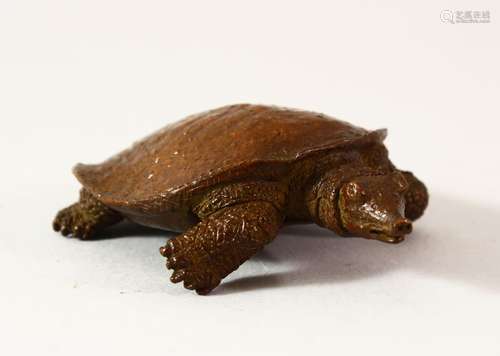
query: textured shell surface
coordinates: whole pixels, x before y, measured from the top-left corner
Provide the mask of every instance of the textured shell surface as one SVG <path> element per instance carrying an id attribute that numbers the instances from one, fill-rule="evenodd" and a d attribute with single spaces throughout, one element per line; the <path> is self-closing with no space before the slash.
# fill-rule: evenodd
<path id="1" fill-rule="evenodd" d="M 209 185 L 213 182 L 229 181 L 235 177 L 241 177 L 241 171 L 257 163 L 269 164 L 291 162 L 318 151 L 330 149 L 343 145 L 353 144 L 364 138 L 381 141 L 385 136 L 385 130 L 369 131 L 322 114 L 273 106 L 238 104 L 220 108 L 190 116 L 178 122 L 167 126 L 100 164 L 90 165 L 78 164 L 74 169 L 74 173 L 83 186 L 105 203 L 112 206 L 142 206 L 159 199 L 170 200 L 188 190 L 204 184 Z"/>

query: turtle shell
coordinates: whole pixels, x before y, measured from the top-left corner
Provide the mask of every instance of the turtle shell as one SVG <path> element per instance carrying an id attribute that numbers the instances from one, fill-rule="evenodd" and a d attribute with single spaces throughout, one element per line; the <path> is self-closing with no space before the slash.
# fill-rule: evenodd
<path id="1" fill-rule="evenodd" d="M 199 188 L 243 178 L 254 173 L 249 168 L 258 166 L 260 171 L 273 171 L 272 165 L 290 163 L 318 151 L 336 148 L 342 145 L 357 144 L 363 141 L 382 141 L 385 136 L 385 130 L 369 131 L 321 114 L 272 106 L 240 104 L 220 108 L 190 116 L 166 127 L 136 143 L 130 148 L 100 164 L 92 165 L 78 164 L 74 169 L 74 173 L 83 186 L 105 204 L 112 207 L 147 210 L 147 205 L 162 200 L 164 208 L 170 202 L 180 203 L 190 195 L 185 193 Z"/>

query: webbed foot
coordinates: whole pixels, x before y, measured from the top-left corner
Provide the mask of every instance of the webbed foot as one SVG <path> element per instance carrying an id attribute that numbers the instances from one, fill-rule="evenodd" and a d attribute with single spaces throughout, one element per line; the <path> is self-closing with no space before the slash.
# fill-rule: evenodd
<path id="1" fill-rule="evenodd" d="M 82 239 L 89 239 L 95 232 L 95 222 L 91 218 L 89 219 L 81 208 L 78 202 L 60 211 L 57 215 L 53 222 L 53 229 L 56 231 L 60 231 L 62 235 L 66 236 L 70 235 Z"/>
<path id="2" fill-rule="evenodd" d="M 105 206 L 82 188 L 80 195 L 80 201 L 60 211 L 56 216 L 53 222 L 53 229 L 60 232 L 65 236 L 70 235 L 82 239 L 91 239 L 99 230 L 119 222 L 122 218 L 120 214 L 111 210 Z"/>
<path id="3" fill-rule="evenodd" d="M 165 246 L 160 249 L 160 253 L 167 258 L 167 268 L 174 270 L 170 280 L 175 283 L 183 281 L 186 289 L 195 289 L 198 294 L 206 294 L 219 285 L 222 279 L 235 270 L 243 263 L 273 239 L 276 235 L 283 219 L 281 214 L 271 203 L 259 201 L 240 204 L 224 208 L 212 214 L 190 229 L 183 234 L 167 242 Z"/>
<path id="4" fill-rule="evenodd" d="M 179 236 L 179 237 L 168 241 L 166 245 L 160 248 L 160 253 L 167 258 L 167 268 L 174 271 L 170 279 L 174 283 L 184 282 L 184 287 L 191 290 L 195 290 L 199 294 L 207 294 L 221 283 L 221 274 L 210 260 L 208 253 L 198 246 L 187 239 L 186 236 Z"/>

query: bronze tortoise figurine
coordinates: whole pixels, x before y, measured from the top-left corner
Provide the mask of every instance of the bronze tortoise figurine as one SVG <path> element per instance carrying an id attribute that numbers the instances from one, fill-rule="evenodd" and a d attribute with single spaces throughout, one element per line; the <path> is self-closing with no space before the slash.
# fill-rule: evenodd
<path id="1" fill-rule="evenodd" d="M 205 294 L 217 286 L 220 281 L 275 238 L 282 224 L 288 222 L 315 223 L 342 236 L 356 236 L 398 244 L 412 229 L 412 221 L 420 217 L 427 205 L 428 195 L 425 186 L 409 172 L 398 170 L 388 158 L 388 152 L 382 142 L 386 135 L 386 130 L 369 131 L 318 113 L 271 106 L 240 104 L 220 108 L 188 117 L 177 123 L 169 125 L 101 164 L 75 166 L 74 173 L 83 186 L 79 201 L 58 213 L 53 224 L 54 230 L 83 239 L 90 239 L 102 230 L 124 219 L 144 225 L 183 233 L 168 241 L 159 251 L 167 258 L 167 267 L 174 270 L 170 280 L 175 283 L 183 281 L 186 288 Z"/>

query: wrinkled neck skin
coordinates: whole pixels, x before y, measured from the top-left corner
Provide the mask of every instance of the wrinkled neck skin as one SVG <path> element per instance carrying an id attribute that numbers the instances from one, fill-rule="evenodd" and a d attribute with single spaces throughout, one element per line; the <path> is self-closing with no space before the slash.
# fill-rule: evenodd
<path id="1" fill-rule="evenodd" d="M 326 166 L 322 172 L 318 172 L 317 176 L 312 180 L 306 191 L 305 201 L 312 220 L 317 224 L 333 231 L 340 236 L 353 236 L 343 227 L 339 204 L 340 191 L 343 185 L 355 177 L 387 174 L 394 171 L 394 167 L 387 157 L 385 147 L 382 146 L 382 156 L 372 164 L 363 157 L 363 151 L 358 157 L 339 166 Z"/>
<path id="2" fill-rule="evenodd" d="M 342 182 L 342 177 L 335 177 L 332 179 L 330 178 L 336 175 L 332 172 L 328 172 L 322 176 L 312 185 L 307 194 L 306 201 L 307 207 L 313 221 L 318 225 L 329 229 L 342 236 L 346 236 L 347 232 L 343 229 L 338 201 L 339 201 L 339 193 Z"/>

